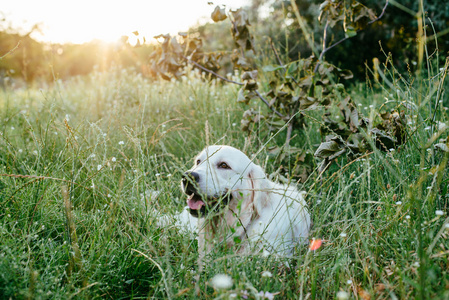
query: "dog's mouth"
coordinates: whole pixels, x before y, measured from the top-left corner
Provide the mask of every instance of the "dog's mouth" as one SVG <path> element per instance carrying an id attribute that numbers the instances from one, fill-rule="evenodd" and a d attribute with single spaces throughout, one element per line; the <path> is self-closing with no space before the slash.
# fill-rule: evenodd
<path id="1" fill-rule="evenodd" d="M 226 191 L 223 195 L 219 196 L 209 197 L 204 195 L 198 194 L 200 193 L 190 191 L 186 191 L 187 194 L 192 192 L 187 199 L 187 204 L 189 208 L 190 214 L 195 217 L 200 217 L 204 216 L 210 212 L 214 211 L 215 212 L 219 212 L 221 208 L 227 205 L 232 199 L 232 195 Z"/>
<path id="2" fill-rule="evenodd" d="M 187 203 L 188 207 L 192 210 L 200 210 L 205 204 L 200 195 L 193 193 L 187 198 Z"/>

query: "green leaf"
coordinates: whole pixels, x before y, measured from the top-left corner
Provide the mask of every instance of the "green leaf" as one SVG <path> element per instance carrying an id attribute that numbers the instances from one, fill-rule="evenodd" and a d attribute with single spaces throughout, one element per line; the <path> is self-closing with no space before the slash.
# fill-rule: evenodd
<path id="1" fill-rule="evenodd" d="M 355 30 L 346 30 L 345 33 L 345 37 L 349 38 L 353 37 L 357 35 L 357 31 Z"/>
<path id="2" fill-rule="evenodd" d="M 261 69 L 265 72 L 270 72 L 282 69 L 285 67 L 281 66 L 278 66 L 268 65 L 266 66 L 265 66 Z"/>
<path id="3" fill-rule="evenodd" d="M 237 102 L 241 103 L 245 103 L 247 104 L 249 100 L 245 97 L 244 90 L 244 88 L 241 88 L 238 93 Z"/>
<path id="4" fill-rule="evenodd" d="M 321 143 L 317 150 L 315 152 L 314 156 L 322 159 L 327 158 L 333 154 L 343 149 L 336 141 L 332 140 L 330 141 L 329 141 Z"/>

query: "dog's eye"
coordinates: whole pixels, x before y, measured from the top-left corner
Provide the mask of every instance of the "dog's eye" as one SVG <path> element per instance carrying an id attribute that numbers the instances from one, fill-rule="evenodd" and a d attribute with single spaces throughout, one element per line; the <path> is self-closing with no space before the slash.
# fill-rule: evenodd
<path id="1" fill-rule="evenodd" d="M 226 169 L 231 169 L 231 168 L 227 163 L 223 162 L 221 162 L 218 166 L 219 168 Z"/>
<path id="2" fill-rule="evenodd" d="M 201 161 L 199 158 L 196 162 L 197 165 L 199 165 Z"/>

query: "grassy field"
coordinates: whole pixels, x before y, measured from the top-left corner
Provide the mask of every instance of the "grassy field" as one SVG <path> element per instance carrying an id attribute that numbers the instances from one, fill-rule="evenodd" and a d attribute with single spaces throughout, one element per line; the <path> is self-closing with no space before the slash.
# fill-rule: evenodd
<path id="1" fill-rule="evenodd" d="M 246 107 L 236 103 L 238 86 L 206 81 L 197 73 L 191 72 L 180 81 L 150 81 L 131 71 L 112 70 L 107 73 L 95 73 L 83 78 L 77 78 L 43 89 L 2 90 L 0 97 L 0 298 L 59 299 L 142 299 L 186 299 L 195 297 L 197 246 L 195 237 L 184 233 L 172 226 L 157 228 L 154 208 L 166 214 L 180 211 L 186 202 L 178 187 L 182 173 L 191 166 L 193 156 L 208 144 L 226 144 L 243 149 L 250 155 L 262 149 L 255 160 L 270 173 L 276 170 L 264 144 L 275 145 L 276 139 L 269 140 L 262 127 L 258 135 L 248 136 L 240 130 L 240 119 Z M 386 73 L 382 84 L 355 85 L 350 94 L 362 113 L 374 121 L 381 110 L 398 107 L 409 116 L 407 127 L 408 139 L 406 144 L 388 153 L 375 151 L 353 162 L 341 160 L 325 173 L 321 182 L 314 173 L 301 188 L 308 192 L 307 200 L 314 223 L 310 238 L 323 239 L 323 246 L 314 252 L 306 246 L 298 247 L 288 269 L 283 266 L 281 257 L 236 257 L 231 253 L 215 251 L 199 278 L 200 299 L 271 299 L 348 299 L 449 299 L 449 241 L 447 153 L 438 149 L 447 149 L 447 123 L 449 100 L 444 90 L 445 68 L 422 79 L 411 77 L 404 82 L 394 73 Z M 318 121 L 312 122 L 293 142 L 314 151 L 320 140 Z M 211 279 L 219 273 L 232 277 L 232 287 L 221 290 L 212 288 Z M 309 112 L 313 119 L 320 120 L 319 112 Z"/>

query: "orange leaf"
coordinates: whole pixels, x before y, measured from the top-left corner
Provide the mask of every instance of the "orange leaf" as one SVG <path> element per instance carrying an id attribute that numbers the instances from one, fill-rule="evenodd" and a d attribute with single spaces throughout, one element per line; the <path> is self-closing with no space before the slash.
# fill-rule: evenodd
<path id="1" fill-rule="evenodd" d="M 310 244 L 309 249 L 313 251 L 314 251 L 320 248 L 322 244 L 322 240 L 320 239 L 313 239 Z"/>

